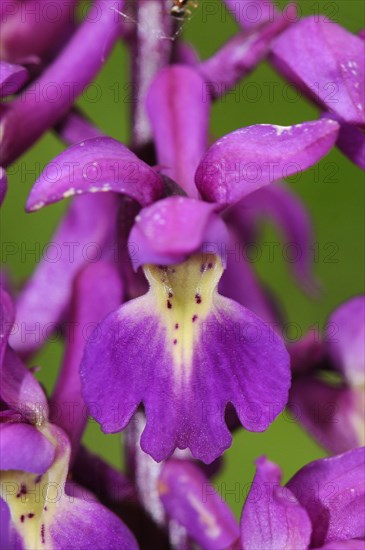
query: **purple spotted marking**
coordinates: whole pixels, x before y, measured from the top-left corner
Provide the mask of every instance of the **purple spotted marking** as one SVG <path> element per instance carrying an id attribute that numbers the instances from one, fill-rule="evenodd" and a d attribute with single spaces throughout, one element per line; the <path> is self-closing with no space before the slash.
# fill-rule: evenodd
<path id="1" fill-rule="evenodd" d="M 198 315 L 194 315 L 192 318 L 192 322 L 194 323 L 198 318 Z"/>
<path id="2" fill-rule="evenodd" d="M 171 298 L 173 297 L 173 293 L 171 291 L 168 293 L 168 297 Z"/>
<path id="3" fill-rule="evenodd" d="M 179 325 L 177 322 L 175 325 L 175 330 L 178 330 L 179 329 Z"/>
<path id="4" fill-rule="evenodd" d="M 28 513 L 28 518 L 31 519 L 33 518 L 35 514 L 33 513 Z"/>
<path id="5" fill-rule="evenodd" d="M 176 345 L 178 341 L 177 339 L 174 339 L 173 342 L 174 345 Z"/>
<path id="6" fill-rule="evenodd" d="M 34 483 L 37 484 L 41 481 L 42 477 L 42 475 L 39 475 L 35 478 Z"/>
<path id="7" fill-rule="evenodd" d="M 170 300 L 167 300 L 167 308 L 170 309 L 172 308 L 172 304 Z"/>
<path id="8" fill-rule="evenodd" d="M 25 519 L 25 516 L 23 515 L 21 515 L 20 518 L 21 523 L 23 523 Z"/>
<path id="9" fill-rule="evenodd" d="M 41 540 L 42 544 L 45 544 L 45 526 L 46 525 L 42 524 L 41 529 Z"/>
<path id="10" fill-rule="evenodd" d="M 202 298 L 201 298 L 200 294 L 197 293 L 195 296 L 196 303 L 199 304 L 202 302 Z"/>

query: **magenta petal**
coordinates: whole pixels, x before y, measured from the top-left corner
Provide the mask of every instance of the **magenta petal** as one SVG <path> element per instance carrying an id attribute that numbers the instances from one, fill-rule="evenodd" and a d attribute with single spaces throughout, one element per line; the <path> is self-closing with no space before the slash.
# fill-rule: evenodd
<path id="1" fill-rule="evenodd" d="M 263 124 L 240 129 L 225 136 L 212 145 L 198 167 L 195 180 L 198 188 L 205 199 L 227 206 L 233 204 L 254 191 L 272 182 L 305 170 L 314 164 L 327 154 L 336 142 L 339 127 L 338 123 L 329 119 L 324 119 L 285 127 Z"/>
<path id="2" fill-rule="evenodd" d="M 47 166 L 33 186 L 26 205 L 27 211 L 34 211 L 44 206 L 71 196 L 87 193 L 111 191 L 128 195 L 144 206 L 159 198 L 162 193 L 162 180 L 152 169 L 127 148 L 117 141 L 111 138 L 100 137 L 89 139 L 68 148 L 57 157 Z"/>
<path id="3" fill-rule="evenodd" d="M 41 386 L 34 376 L 22 362 L 12 349 L 9 346 L 5 354 L 3 367 L 0 374 L 0 380 L 1 384 L 0 391 L 1 398 L 13 409 L 21 413 L 23 417 L 34 423 L 38 423 L 48 419 L 48 405 L 46 397 Z"/>
<path id="4" fill-rule="evenodd" d="M 204 318 L 199 320 L 199 302 L 187 293 L 186 300 L 191 300 L 192 316 L 178 323 L 179 309 L 175 312 L 172 298 L 162 304 L 168 313 L 158 313 L 160 305 L 153 288 L 145 296 L 127 303 L 103 321 L 98 334 L 87 343 L 81 369 L 84 397 L 90 408 L 92 416 L 99 422 L 106 433 L 120 431 L 127 425 L 138 405 L 143 402 L 146 411 L 147 423 L 141 439 L 141 447 L 157 461 L 161 461 L 171 454 L 175 448 L 189 448 L 195 457 L 209 464 L 231 444 L 231 437 L 224 420 L 224 412 L 228 401 L 233 404 L 243 425 L 251 431 L 264 431 L 286 404 L 290 382 L 290 373 L 288 355 L 280 338 L 254 314 L 227 299 L 215 294 L 211 312 Z M 186 322 L 186 330 L 195 333 L 194 345 L 181 339 L 182 363 L 174 351 Z M 171 327 L 177 335 L 170 338 L 167 326 Z M 179 266 L 169 268 L 176 271 Z"/>
<path id="5" fill-rule="evenodd" d="M 203 154 L 207 148 L 207 143 L 210 105 L 210 98 L 204 94 L 205 86 L 204 80 L 199 75 L 196 70 L 184 65 L 174 65 L 162 70 L 157 76 L 150 87 L 147 97 L 146 104 L 154 135 L 157 152 L 158 162 L 162 167 L 165 174 L 177 182 L 191 197 L 197 197 L 197 192 L 194 182 L 195 171 Z"/>
<path id="6" fill-rule="evenodd" d="M 52 543 L 52 548 L 62 550 L 67 549 L 82 550 L 89 548 L 104 548 L 110 550 L 137 550 L 138 546 L 132 533 L 117 516 L 105 507 L 97 502 L 93 495 L 82 492 L 83 498 L 62 498 L 57 507 L 57 512 L 49 526 L 49 533 Z"/>
<path id="7" fill-rule="evenodd" d="M 365 124 L 365 108 L 364 93 L 365 71 L 365 55 L 363 42 L 360 38 L 333 22 L 323 17 L 312 16 L 302 20 L 288 29 L 276 39 L 272 47 L 274 63 L 289 79 L 303 86 L 310 95 L 327 109 L 338 114 L 342 119 L 352 124 L 361 125 Z"/>
<path id="8" fill-rule="evenodd" d="M 115 193 L 105 193 L 97 196 L 93 194 L 75 198 L 51 241 L 52 245 L 57 252 L 56 261 L 49 261 L 46 253 L 18 298 L 16 310 L 16 323 L 10 339 L 11 344 L 18 352 L 29 352 L 38 348 L 54 331 L 69 303 L 71 297 L 73 280 L 80 268 L 89 262 L 94 262 L 102 256 L 103 247 L 114 228 L 117 204 Z M 53 258 L 53 248 L 49 254 Z"/>
<path id="9" fill-rule="evenodd" d="M 146 263 L 161 264 L 168 264 L 181 262 L 194 252 L 204 247 L 212 253 L 220 254 L 224 250 L 228 237 L 227 231 L 223 222 L 215 213 L 216 205 L 193 199 L 175 196 L 164 199 L 142 210 L 137 217 L 129 238 L 129 248 L 134 251 L 132 261 L 135 269 Z"/>
<path id="10" fill-rule="evenodd" d="M 278 13 L 277 9 L 272 1 L 273 0 L 224 0 L 228 10 L 240 25 L 243 29 L 250 29 L 268 21 L 273 21 Z"/>
<path id="11" fill-rule="evenodd" d="M 327 326 L 326 347 L 329 354 L 336 369 L 343 373 L 346 380 L 354 386 L 364 386 L 365 380 L 365 296 L 359 296 L 349 300 L 336 309 L 330 317 Z"/>
<path id="12" fill-rule="evenodd" d="M 334 541 L 324 545 L 319 548 L 313 550 L 365 550 L 365 541 L 358 539 L 350 539 L 343 541 Z"/>
<path id="13" fill-rule="evenodd" d="M 345 386 L 335 387 L 318 380 L 314 376 L 294 378 L 289 396 L 289 407 L 293 415 L 304 427 L 324 448 L 333 453 L 342 453 L 365 443 L 364 438 L 365 425 L 364 418 L 364 394 L 363 389 L 352 389 Z"/>
<path id="14" fill-rule="evenodd" d="M 239 529 L 236 521 L 230 509 L 206 478 L 198 467 L 186 460 L 169 459 L 163 466 L 158 482 L 158 489 L 162 503 L 169 518 L 175 520 L 187 530 L 188 535 L 192 538 L 203 548 L 209 550 L 220 550 L 229 546 L 239 537 Z"/>
<path id="15" fill-rule="evenodd" d="M 365 505 L 364 492 L 365 448 L 359 448 L 340 455 L 315 461 L 305 466 L 287 483 L 287 487 L 292 491 L 301 504 L 307 511 L 312 523 L 313 530 L 311 546 L 318 547 L 330 542 L 365 537 Z"/>
<path id="16" fill-rule="evenodd" d="M 365 170 L 365 138 L 364 131 L 349 124 L 342 123 L 337 143 L 338 148 L 354 163 L 359 166 L 363 170 Z"/>
<path id="17" fill-rule="evenodd" d="M 14 318 L 15 314 L 13 304 L 9 294 L 0 287 L 0 369 L 2 368 L 3 360 L 7 347 L 8 343 L 8 339 L 14 322 Z"/>
<path id="18" fill-rule="evenodd" d="M 37 474 L 43 474 L 51 465 L 55 456 L 55 448 L 51 443 L 37 428 L 32 425 L 19 423 L 10 423 L 8 424 L 0 424 L 0 443 L 1 465 L 1 470 L 20 470 Z"/>
<path id="19" fill-rule="evenodd" d="M 256 462 L 257 468 L 255 478 L 243 510 L 241 520 L 241 542 L 245 550 L 256 550 L 260 549 L 273 550 L 308 550 L 311 536 L 311 523 L 306 511 L 299 503 L 289 489 L 280 486 L 282 474 L 278 466 L 261 456 Z"/>
<path id="20" fill-rule="evenodd" d="M 318 284 L 314 277 L 313 272 L 312 247 L 314 240 L 313 232 L 309 213 L 299 198 L 292 192 L 288 186 L 276 184 L 259 190 L 248 197 L 242 202 L 241 213 L 242 216 L 249 215 L 254 224 L 257 218 L 272 219 L 278 229 L 292 249 L 293 259 L 296 259 L 290 265 L 298 281 L 307 292 L 313 293 L 318 288 Z M 241 207 L 238 204 L 236 208 Z"/>
<path id="21" fill-rule="evenodd" d="M 26 81 L 28 77 L 28 71 L 24 67 L 3 61 L 0 61 L 0 98 L 8 96 L 13 94 L 17 92 Z"/>

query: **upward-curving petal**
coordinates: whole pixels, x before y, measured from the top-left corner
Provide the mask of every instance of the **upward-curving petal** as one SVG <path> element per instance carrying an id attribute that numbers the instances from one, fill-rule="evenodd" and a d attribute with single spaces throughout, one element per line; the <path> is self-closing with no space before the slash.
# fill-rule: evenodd
<path id="1" fill-rule="evenodd" d="M 251 193 L 270 183 L 305 170 L 317 162 L 330 151 L 336 141 L 339 129 L 338 123 L 329 119 L 323 119 L 286 127 L 264 124 L 251 126 L 237 130 L 223 137 L 213 144 L 203 158 L 197 170 L 195 178 L 196 184 L 203 197 L 207 200 L 216 202 L 224 206 L 232 205 Z"/>
<path id="2" fill-rule="evenodd" d="M 80 143 L 73 145 L 64 151 L 50 163 L 46 167 L 34 185 L 28 198 L 26 207 L 27 211 L 34 211 L 44 206 L 72 196 L 86 193 L 105 192 L 112 191 L 130 196 L 144 206 L 148 205 L 162 195 L 163 184 L 161 179 L 152 168 L 142 161 L 126 147 L 112 138 L 98 137 L 85 140 Z"/>
<path id="3" fill-rule="evenodd" d="M 256 462 L 257 469 L 253 484 L 243 509 L 241 520 L 241 542 L 245 550 L 256 550 L 260 549 L 271 550 L 308 550 L 311 536 L 311 523 L 307 513 L 289 489 L 280 486 L 282 474 L 278 466 L 261 456 Z"/>
<path id="4" fill-rule="evenodd" d="M 361 126 L 365 124 L 365 54 L 363 41 L 357 36 L 322 16 L 310 16 L 302 20 L 288 29 L 275 40 L 272 47 L 273 61 L 277 68 L 290 80 L 302 87 L 313 99 L 332 112 L 336 113 L 346 122 Z"/>
<path id="5" fill-rule="evenodd" d="M 28 76 L 28 72 L 27 69 L 19 65 L 12 64 L 5 61 L 0 61 L 0 98 L 8 96 L 16 93 L 27 80 Z"/>
<path id="6" fill-rule="evenodd" d="M 207 144 L 210 104 L 210 98 L 206 91 L 205 82 L 195 69 L 184 65 L 174 65 L 163 69 L 154 80 L 147 95 L 146 104 L 154 135 L 159 163 L 162 167 L 163 172 L 178 183 L 190 196 L 197 197 L 197 192 L 194 181 L 194 174 L 201 158 L 207 148 Z"/>

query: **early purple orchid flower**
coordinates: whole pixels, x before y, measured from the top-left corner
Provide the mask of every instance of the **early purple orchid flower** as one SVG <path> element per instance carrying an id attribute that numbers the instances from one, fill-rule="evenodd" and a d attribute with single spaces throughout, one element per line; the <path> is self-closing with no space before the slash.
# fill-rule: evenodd
<path id="1" fill-rule="evenodd" d="M 304 19 L 292 26 L 275 39 L 272 46 L 272 61 L 279 71 L 328 112 L 324 115 L 335 118 L 342 124 L 337 143 L 342 152 L 361 168 L 365 169 L 365 137 L 364 133 L 365 121 L 365 54 L 363 40 L 335 23 L 323 17 L 312 16 Z"/>
<path id="2" fill-rule="evenodd" d="M 96 501 L 94 495 L 67 481 L 71 450 L 70 442 L 61 428 L 49 422 L 48 403 L 41 387 L 32 374 L 6 343 L 14 320 L 11 301 L 7 294 L 2 291 L 1 302 L 1 339 L 0 343 L 1 405 L 0 443 L 1 463 L 0 475 L 2 528 L 1 537 L 2 548 L 50 548 L 62 550 L 66 548 L 84 548 L 92 544 L 104 545 L 110 548 L 138 548 L 133 535 L 115 515 Z"/>
<path id="3" fill-rule="evenodd" d="M 312 550 L 363 550 L 365 542 L 365 513 L 364 482 L 365 448 L 357 448 L 341 455 L 314 461 L 300 469 L 284 487 L 280 485 L 282 474 L 278 466 L 263 456 L 256 461 L 257 471 L 242 511 L 240 538 L 237 537 L 237 527 L 225 503 L 199 469 L 187 461 L 169 460 L 164 464 L 158 483 L 160 497 L 169 518 L 182 524 L 191 538 L 198 543 L 203 550 L 217 550 L 228 547 L 237 550 Z"/>
<path id="4" fill-rule="evenodd" d="M 226 227 L 218 213 L 235 204 L 250 193 L 282 177 L 305 169 L 321 158 L 334 145 L 339 125 L 331 120 L 320 120 L 286 128 L 262 125 L 242 129 L 226 136 L 213 145 L 205 156 L 209 104 L 202 99 L 203 80 L 192 68 L 173 65 L 159 74 L 149 91 L 147 105 L 156 144 L 159 164 L 166 176 L 178 182 L 190 196 L 169 197 L 141 210 L 128 240 L 138 248 L 134 263 L 136 269 L 143 264 L 151 290 L 144 296 L 123 306 L 101 325 L 102 338 L 88 344 L 82 366 L 83 393 L 86 401 L 98 404 L 100 409 L 94 414 L 105 432 L 116 432 L 125 427 L 139 404 L 144 402 L 147 424 L 141 440 L 142 448 L 159 462 L 170 455 L 176 447 L 190 449 L 195 457 L 210 463 L 231 444 L 231 436 L 224 423 L 224 411 L 228 401 L 233 403 L 244 426 L 251 430 L 263 431 L 286 404 L 289 381 L 287 355 L 281 341 L 265 323 L 247 310 L 217 293 L 216 287 L 223 272 L 228 235 Z M 63 152 L 55 162 L 61 176 L 50 186 L 46 171 L 34 185 L 27 204 L 28 211 L 73 194 L 110 189 L 138 197 L 140 186 L 122 185 L 112 177 L 111 166 L 118 159 L 119 165 L 130 158 L 126 149 L 112 140 L 87 140 Z M 84 164 L 94 166 L 100 177 L 92 183 L 81 177 Z M 72 185 L 66 167 L 76 161 Z M 153 181 L 144 179 L 144 193 L 150 194 Z M 141 181 L 141 166 L 135 160 L 137 181 Z M 264 409 L 266 404 L 275 404 L 275 414 Z M 244 333 L 250 328 L 256 333 L 254 338 Z M 145 354 L 144 349 L 147 340 L 152 348 Z M 242 357 L 242 365 L 236 363 L 236 357 Z M 210 241 L 214 248 L 203 248 Z M 198 199 L 199 192 L 207 202 Z M 252 408 L 259 412 L 252 417 Z"/>
<path id="5" fill-rule="evenodd" d="M 344 303 L 335 310 L 329 318 L 325 333 L 321 340 L 312 331 L 301 341 L 289 348 L 292 364 L 293 379 L 289 399 L 289 407 L 300 423 L 328 450 L 335 453 L 343 452 L 365 443 L 365 426 L 364 422 L 365 406 L 364 396 L 365 374 L 365 296 L 357 296 Z M 331 373 L 337 375 L 335 380 L 328 379 Z"/>

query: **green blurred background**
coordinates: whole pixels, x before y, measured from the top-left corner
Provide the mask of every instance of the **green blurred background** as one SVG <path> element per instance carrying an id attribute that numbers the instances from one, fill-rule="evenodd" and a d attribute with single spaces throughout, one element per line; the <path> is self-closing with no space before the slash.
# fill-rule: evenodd
<path id="1" fill-rule="evenodd" d="M 330 311 L 342 301 L 363 291 L 364 273 L 364 174 L 335 149 L 314 169 L 309 170 L 298 178 L 292 178 L 291 187 L 302 199 L 310 211 L 315 230 L 315 246 L 318 252 L 315 264 L 315 270 L 323 286 L 322 296 L 315 302 L 302 294 L 293 281 L 288 264 L 283 261 L 280 250 L 272 264 L 264 248 L 262 256 L 255 266 L 264 281 L 281 298 L 290 320 L 299 325 L 304 334 L 309 327 L 318 324 L 322 328 Z M 2 242 L 17 242 L 20 250 L 8 259 L 5 266 L 18 289 L 31 273 L 39 257 L 39 252 L 51 237 L 60 217 L 68 205 L 64 203 L 51 206 L 31 215 L 24 214 L 24 205 L 31 186 L 44 165 L 63 149 L 62 143 L 53 134 L 48 133 L 10 169 L 9 191 L 1 216 Z M 254 475 L 254 459 L 263 454 L 282 466 L 285 481 L 304 464 L 325 455 L 306 433 L 283 413 L 264 434 L 241 431 L 235 436 L 231 449 L 227 452 L 224 471 L 216 480 L 216 485 L 239 516 L 246 490 Z M 319 111 L 304 99 L 296 95 L 276 73 L 268 63 L 262 63 L 247 79 L 239 84 L 239 97 L 230 95 L 214 104 L 211 120 L 211 135 L 216 138 L 237 128 L 257 123 L 291 124 L 318 118 Z M 125 143 L 129 141 L 130 108 L 129 65 L 127 50 L 119 43 L 97 79 L 97 86 L 90 89 L 77 103 L 103 131 Z M 214 15 L 207 15 L 201 0 L 191 19 L 185 22 L 183 31 L 186 38 L 193 43 L 203 58 L 210 55 L 235 32 L 236 26 L 232 18 L 226 16 L 218 0 Z M 364 2 L 360 0 L 343 0 L 339 2 L 302 0 L 298 2 L 300 14 L 323 13 L 353 32 L 357 32 L 364 24 Z M 86 444 L 116 466 L 121 465 L 120 435 L 104 436 L 96 423 L 90 420 L 84 439 Z M 62 359 L 62 344 L 57 342 L 48 344 L 30 363 L 42 367 L 37 375 L 50 393 Z M 279 236 L 269 224 L 264 230 L 263 241 L 277 241 Z M 329 258 L 331 250 L 335 254 Z M 25 251 L 34 249 L 35 253 Z"/>

